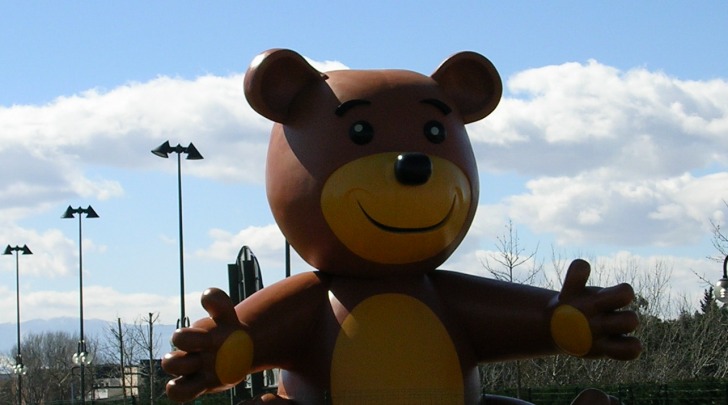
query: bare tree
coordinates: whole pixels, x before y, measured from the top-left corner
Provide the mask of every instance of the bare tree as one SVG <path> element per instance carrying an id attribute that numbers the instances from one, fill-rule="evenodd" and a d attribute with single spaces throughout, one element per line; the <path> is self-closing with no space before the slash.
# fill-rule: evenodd
<path id="1" fill-rule="evenodd" d="M 71 359 L 77 348 L 78 336 L 62 332 L 45 332 L 37 334 L 26 334 L 22 343 L 24 365 L 28 374 L 23 376 L 23 403 L 32 404 L 54 403 L 55 401 L 68 400 L 86 393 L 78 393 L 80 373 L 77 366 L 72 363 Z M 87 381 L 84 386 L 90 391 L 93 386 L 94 372 L 85 373 Z M 93 354 L 97 343 L 92 339 L 87 339 L 87 346 Z M 13 351 L 17 351 L 16 346 Z M 93 365 L 89 366 L 93 370 Z"/>
<path id="2" fill-rule="evenodd" d="M 0 403 L 7 404 L 13 403 L 17 397 L 17 382 L 16 378 L 10 378 L 0 379 Z M 0 355 L 0 374 L 8 376 L 13 375 L 12 370 L 14 363 L 11 356 Z"/>
<path id="3" fill-rule="evenodd" d="M 525 249 L 521 244 L 517 229 L 515 229 L 512 220 L 508 219 L 505 233 L 497 237 L 495 245 L 497 252 L 492 254 L 482 260 L 483 267 L 495 278 L 499 280 L 528 284 L 532 284 L 534 279 L 543 269 L 543 262 L 539 262 L 537 258 L 538 246 L 532 251 L 527 253 Z M 516 270 L 527 264 L 531 265 L 525 274 L 516 276 Z"/>
<path id="4" fill-rule="evenodd" d="M 155 405 L 155 392 L 164 392 L 163 385 L 167 381 L 155 381 L 158 373 L 155 352 L 160 347 L 161 333 L 154 333 L 154 326 L 158 321 L 159 317 L 159 313 L 149 313 L 148 318 L 144 319 L 139 318 L 134 324 L 130 338 L 136 345 L 144 349 L 146 357 L 143 356 L 137 359 L 138 363 L 148 362 L 148 368 L 141 367 L 141 376 L 146 378 L 148 382 L 150 405 Z"/>
<path id="5" fill-rule="evenodd" d="M 156 348 L 160 347 L 161 333 L 154 333 L 153 327 L 158 321 L 159 314 L 149 313 L 149 317 L 145 319 L 140 317 L 135 320 L 133 324 L 123 324 L 120 320 L 115 324 L 110 324 L 106 331 L 104 341 L 100 348 L 101 362 L 119 365 L 118 369 L 111 368 L 114 374 L 107 377 L 120 379 L 125 398 L 132 395 L 142 395 L 145 387 L 149 391 L 144 393 L 144 397 L 149 398 L 149 403 L 154 405 L 156 398 L 156 393 L 162 393 L 166 381 L 159 377 L 158 363 L 155 359 L 156 355 Z M 135 370 L 139 377 L 138 385 L 132 386 L 131 370 Z"/>
<path id="6" fill-rule="evenodd" d="M 543 262 L 539 262 L 537 258 L 538 246 L 532 251 L 528 253 L 522 245 L 520 239 L 511 219 L 509 218 L 505 226 L 506 232 L 496 238 L 496 252 L 483 259 L 482 265 L 495 279 L 526 284 L 532 284 L 535 278 L 543 269 Z M 482 378 L 488 377 L 492 379 L 515 378 L 516 388 L 516 397 L 522 398 L 521 361 L 516 360 L 491 368 L 491 365 L 481 367 Z M 525 274 L 516 276 L 516 271 L 523 266 L 530 265 Z"/>
<path id="7" fill-rule="evenodd" d="M 132 359 L 136 357 L 141 350 L 128 338 L 130 326 L 121 323 L 121 319 L 117 319 L 117 323 L 109 323 L 104 335 L 104 339 L 99 349 L 99 355 L 96 362 L 103 365 L 103 377 L 106 378 L 117 380 L 119 384 L 117 388 L 121 388 L 124 403 L 129 393 L 129 388 L 135 388 L 127 386 L 129 380 L 127 376 L 132 366 Z"/>
<path id="8" fill-rule="evenodd" d="M 712 235 L 712 243 L 714 247 L 721 256 L 711 257 L 710 258 L 717 261 L 722 262 L 727 255 L 728 257 L 728 236 L 723 231 L 720 224 L 713 220 L 710 220 Z M 728 209 L 728 203 L 724 199 L 723 203 Z"/>

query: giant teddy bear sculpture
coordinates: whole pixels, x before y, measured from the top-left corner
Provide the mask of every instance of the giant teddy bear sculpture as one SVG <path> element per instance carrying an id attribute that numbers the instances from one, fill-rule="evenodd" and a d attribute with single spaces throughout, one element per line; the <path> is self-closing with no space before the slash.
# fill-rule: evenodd
<path id="1" fill-rule="evenodd" d="M 274 122 L 267 159 L 266 192 L 277 225 L 301 257 L 319 271 L 298 274 L 265 288 L 235 306 L 221 290 L 209 289 L 203 293 L 202 304 L 210 316 L 174 333 L 173 342 L 177 350 L 164 357 L 163 368 L 177 377 L 167 384 L 169 398 L 184 402 L 204 393 L 228 389 L 253 372 L 273 368 L 281 369 L 278 392 L 258 399 L 265 403 L 326 404 L 476 404 L 482 401 L 524 403 L 516 399 L 482 396 L 478 363 L 565 353 L 586 358 L 606 357 L 625 360 L 636 358 L 642 350 L 638 339 L 627 335 L 638 326 L 636 314 L 622 309 L 632 301 L 634 293 L 627 283 L 607 288 L 586 287 L 590 265 L 578 259 L 571 264 L 560 292 L 437 269 L 462 241 L 475 215 L 479 191 L 477 167 L 465 125 L 488 116 L 501 100 L 502 82 L 491 61 L 474 52 L 461 52 L 449 58 L 430 76 L 402 70 L 343 70 L 320 73 L 295 51 L 278 49 L 256 56 L 245 76 L 245 96 L 254 110 Z M 606 396 L 589 390 L 574 403 L 610 403 Z"/>

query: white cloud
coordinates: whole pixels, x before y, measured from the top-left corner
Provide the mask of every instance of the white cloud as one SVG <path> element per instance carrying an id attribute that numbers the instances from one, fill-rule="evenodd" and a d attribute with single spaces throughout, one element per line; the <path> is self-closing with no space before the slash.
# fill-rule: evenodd
<path id="1" fill-rule="evenodd" d="M 488 170 L 510 170 L 529 175 L 571 175 L 604 167 L 614 167 L 616 173 L 635 178 L 678 175 L 688 171 L 703 168 L 712 163 L 725 164 L 728 154 L 728 84 L 726 80 L 686 81 L 642 69 L 636 69 L 625 72 L 591 61 L 586 64 L 571 63 L 528 70 L 515 75 L 506 82 L 509 92 L 492 116 L 469 126 L 481 168 Z"/>
<path id="2" fill-rule="evenodd" d="M 531 177 L 526 186 L 528 192 L 503 199 L 501 210 L 537 232 L 552 233 L 562 243 L 605 243 L 614 245 L 669 246 L 692 243 L 706 233 L 706 222 L 726 209 L 721 200 L 728 200 L 728 115 L 728 84 L 725 80 L 683 81 L 658 72 L 636 69 L 625 72 L 591 61 L 585 64 L 571 63 L 528 70 L 515 75 L 506 82 L 512 96 L 505 98 L 493 116 L 469 127 L 481 170 L 496 172 L 508 171 Z"/>
<path id="3" fill-rule="evenodd" d="M 321 62 L 309 59 L 310 58 L 305 58 L 313 67 L 322 72 L 325 72 L 339 70 L 345 70 L 349 69 L 348 67 L 339 61 L 323 61 Z"/>
<path id="4" fill-rule="evenodd" d="M 33 255 L 20 255 L 18 265 L 24 276 L 51 278 L 63 277 L 72 274 L 73 269 L 77 268 L 78 262 L 77 253 L 77 245 L 60 231 L 56 229 L 52 229 L 40 232 L 11 225 L 0 229 L 0 240 L 8 241 L 10 245 L 28 245 Z M 3 260 L 0 269 L 14 273 L 16 262 L 9 260 Z"/>
<path id="5" fill-rule="evenodd" d="M 232 257 L 236 257 L 240 247 L 253 241 L 255 242 L 254 249 L 262 251 L 270 251 L 279 249 L 284 246 L 284 237 L 278 228 L 275 224 L 272 224 L 261 227 L 253 226 L 246 228 L 235 234 L 219 229 L 213 229 L 209 231 L 209 236 L 213 241 L 210 246 L 195 253 L 197 256 L 212 258 L 219 260 L 228 260 Z"/>
<path id="6" fill-rule="evenodd" d="M 9 215 L 18 215 L 24 212 L 18 207 L 35 207 L 76 197 L 103 199 L 120 197 L 124 189 L 116 180 L 88 174 L 96 167 L 131 169 L 157 167 L 161 170 L 175 170 L 174 165 L 166 165 L 151 155 L 150 150 L 168 139 L 172 144 L 193 142 L 207 159 L 184 169 L 191 174 L 223 181 L 262 183 L 264 162 L 270 124 L 251 110 L 243 95 L 243 75 L 233 75 L 228 77 L 203 76 L 191 81 L 166 77 L 161 77 L 146 83 L 131 83 L 106 92 L 92 90 L 76 95 L 58 98 L 48 105 L 0 107 L 0 159 L 13 170 L 0 173 L 0 211 Z"/>
<path id="7" fill-rule="evenodd" d="M 232 258 L 236 258 L 241 247 L 245 245 L 249 246 L 258 260 L 263 274 L 265 285 L 268 285 L 283 278 L 285 272 L 276 270 L 285 270 L 285 240 L 281 232 L 276 224 L 270 224 L 262 227 L 254 226 L 248 227 L 235 234 L 215 228 L 208 233 L 212 241 L 211 245 L 194 253 L 198 257 L 203 257 L 216 260 L 229 262 Z M 291 274 L 314 270 L 306 263 L 291 249 Z"/>
<path id="8" fill-rule="evenodd" d="M 567 245 L 597 243 L 615 246 L 677 246 L 690 244 L 709 234 L 709 219 L 722 218 L 726 209 L 723 201 L 728 199 L 728 173 L 719 173 L 697 177 L 687 174 L 681 176 L 650 180 L 616 180 L 608 170 L 596 173 L 584 173 L 574 177 L 544 177 L 527 182 L 528 193 L 509 197 L 502 202 L 509 216 L 527 225 L 536 232 L 554 234 L 560 244 Z"/>

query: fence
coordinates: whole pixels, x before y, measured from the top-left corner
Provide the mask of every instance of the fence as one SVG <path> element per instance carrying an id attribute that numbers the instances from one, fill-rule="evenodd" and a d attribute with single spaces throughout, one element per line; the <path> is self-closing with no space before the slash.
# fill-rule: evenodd
<path id="1" fill-rule="evenodd" d="M 596 387 L 618 398 L 626 405 L 728 405 L 728 381 L 692 381 L 690 382 L 678 382 L 667 384 L 642 384 L 622 385 L 603 387 Z M 523 390 L 522 398 L 537 405 L 568 405 L 584 387 L 550 387 L 548 388 L 531 388 Z M 516 393 L 515 388 L 492 393 L 500 395 L 515 397 Z"/>

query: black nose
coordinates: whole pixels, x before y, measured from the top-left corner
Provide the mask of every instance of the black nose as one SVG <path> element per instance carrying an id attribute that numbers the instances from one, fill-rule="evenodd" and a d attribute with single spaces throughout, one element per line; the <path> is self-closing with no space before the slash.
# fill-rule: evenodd
<path id="1" fill-rule="evenodd" d="M 427 155 L 420 153 L 403 153 L 398 156 L 395 165 L 395 174 L 398 181 L 404 185 L 422 185 L 428 181 L 432 173 L 432 165 L 431 161 Z"/>

